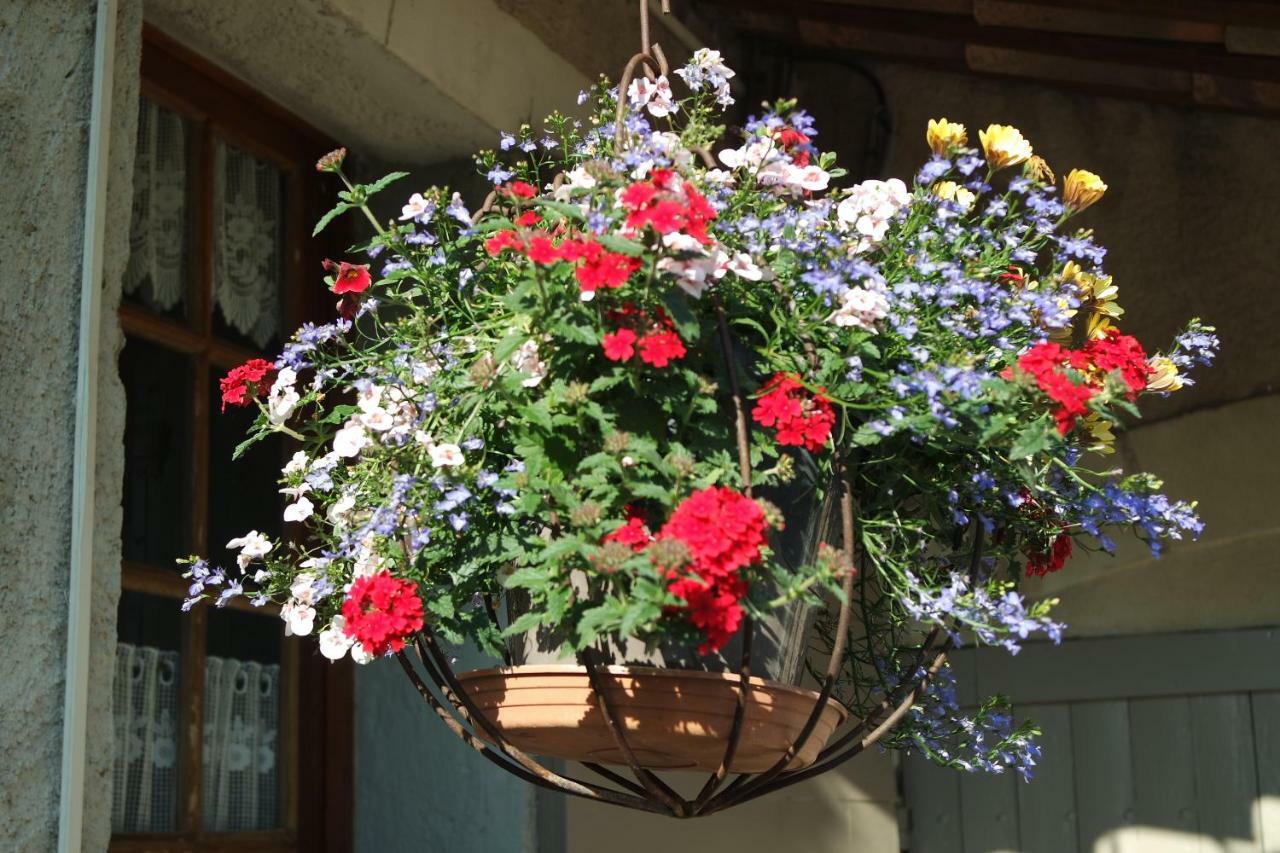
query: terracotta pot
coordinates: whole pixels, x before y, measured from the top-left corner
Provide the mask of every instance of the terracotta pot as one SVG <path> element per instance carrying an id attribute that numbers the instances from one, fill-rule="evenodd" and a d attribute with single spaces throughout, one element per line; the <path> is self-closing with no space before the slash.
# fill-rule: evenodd
<path id="1" fill-rule="evenodd" d="M 715 771 L 723 758 L 734 715 L 740 679 L 736 674 L 612 666 L 601 672 L 608 700 L 640 765 L 650 769 Z M 585 667 L 562 665 L 539 665 L 469 671 L 458 678 L 482 714 L 499 728 L 512 745 L 530 753 L 564 759 L 622 765 L 626 763 L 596 703 Z M 814 707 L 818 693 L 753 677 L 740 741 L 731 769 L 735 772 L 763 772 L 780 759 L 799 734 Z M 788 770 L 810 765 L 847 714 L 841 704 L 830 700 L 812 733 Z"/>

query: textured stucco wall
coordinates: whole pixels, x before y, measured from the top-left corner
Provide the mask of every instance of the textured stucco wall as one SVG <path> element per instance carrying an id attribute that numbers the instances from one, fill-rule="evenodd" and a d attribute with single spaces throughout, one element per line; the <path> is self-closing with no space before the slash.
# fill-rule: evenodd
<path id="1" fill-rule="evenodd" d="M 96 4 L 82 0 L 43 0 L 39 3 L 0 4 L 0 114 L 0 162 L 6 163 L 0 200 L 0 247 L 6 262 L 0 278 L 0 394 L 8 403 L 0 417 L 0 559 L 0 643 L 10 664 L 0 685 L 0 751 L 6 763 L 0 795 L 0 846 L 15 851 L 53 850 L 56 840 L 60 770 L 80 273 Z M 84 850 L 104 850 L 109 836 L 112 739 L 111 694 L 119 581 L 119 544 L 124 400 L 115 362 L 121 340 L 115 313 L 126 256 L 128 218 L 110 212 L 128 209 L 131 187 L 141 15 L 140 1 L 122 0 L 119 10 L 102 314 L 91 667 Z"/>

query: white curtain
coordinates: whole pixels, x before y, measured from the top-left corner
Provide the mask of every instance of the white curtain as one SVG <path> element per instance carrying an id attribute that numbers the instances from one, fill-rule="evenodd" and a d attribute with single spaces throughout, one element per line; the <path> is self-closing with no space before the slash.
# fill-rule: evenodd
<path id="1" fill-rule="evenodd" d="M 178 716 L 178 652 L 118 643 L 113 702 L 115 732 L 114 787 L 112 825 L 115 833 L 164 832 L 174 830 L 177 777 L 176 721 Z"/>
<path id="2" fill-rule="evenodd" d="M 188 211 L 188 169 L 186 127 L 180 116 L 142 98 L 140 103 L 130 238 L 131 250 L 124 283 L 125 293 L 138 294 L 150 307 L 167 312 L 181 302 L 185 294 Z"/>
<path id="3" fill-rule="evenodd" d="M 214 236 L 214 301 L 226 323 L 261 347 L 265 347 L 280 329 L 280 303 L 282 227 L 282 174 L 279 169 L 220 141 L 215 141 Z"/>
<path id="4" fill-rule="evenodd" d="M 272 828 L 278 824 L 278 798 L 277 746 L 279 702 L 279 666 L 210 656 L 207 660 L 204 741 L 204 826 L 207 831 L 229 831 Z"/>

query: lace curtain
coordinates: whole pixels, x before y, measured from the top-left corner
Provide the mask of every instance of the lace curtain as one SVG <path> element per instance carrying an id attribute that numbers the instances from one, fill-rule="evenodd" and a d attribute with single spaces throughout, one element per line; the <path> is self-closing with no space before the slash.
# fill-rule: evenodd
<path id="1" fill-rule="evenodd" d="M 112 819 L 113 833 L 174 831 L 177 782 L 178 652 L 119 643 L 117 648 L 113 703 L 115 733 L 114 788 Z"/>
<path id="2" fill-rule="evenodd" d="M 279 719 L 279 666 L 210 656 L 206 660 L 205 711 L 203 747 L 204 829 L 215 831 L 266 829 L 278 826 L 279 786 L 277 747 Z M 113 707 L 116 742 L 114 766 L 113 833 L 174 832 L 178 776 L 177 745 L 179 652 L 118 643 Z"/>
<path id="3" fill-rule="evenodd" d="M 276 334 L 280 325 L 280 297 L 282 229 L 282 172 L 277 168 L 218 140 L 215 144 L 214 233 L 214 302 L 227 324 L 263 349 Z"/>
<path id="4" fill-rule="evenodd" d="M 139 112 L 130 239 L 130 256 L 124 281 L 125 293 L 136 296 L 153 309 L 166 312 L 184 301 L 189 217 L 187 204 L 188 180 L 187 131 L 185 120 L 174 113 L 142 98 Z"/>
<path id="5" fill-rule="evenodd" d="M 212 656 L 207 659 L 204 744 L 204 826 L 207 831 L 230 831 L 272 828 L 277 824 L 278 798 L 277 748 L 279 697 L 279 666 Z"/>

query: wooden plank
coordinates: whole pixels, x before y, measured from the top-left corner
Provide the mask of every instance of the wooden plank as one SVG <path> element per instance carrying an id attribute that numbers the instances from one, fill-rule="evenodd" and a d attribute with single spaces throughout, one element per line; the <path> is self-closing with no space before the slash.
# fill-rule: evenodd
<path id="1" fill-rule="evenodd" d="M 961 779 L 965 772 L 940 767 L 916 752 L 903 760 L 905 797 L 910 810 L 909 849 L 914 853 L 965 853 L 956 848 L 957 840 L 963 837 L 960 792 Z"/>
<path id="2" fill-rule="evenodd" d="M 1044 853 L 1074 853 L 1077 849 L 1077 818 L 1075 772 L 1073 765 L 1073 749 L 1072 709 L 1066 704 L 1020 706 L 1017 710 L 1017 717 L 1033 719 L 1043 731 L 1040 742 L 1043 753 L 1031 784 L 1019 781 L 1016 785 L 1020 846 L 1016 849 Z"/>
<path id="3" fill-rule="evenodd" d="M 978 691 L 981 695 L 1006 694 L 1021 704 L 1123 698 L 1280 690 L 1280 668 L 1274 664 L 1280 657 L 1280 630 L 1271 629 L 1145 635 L 1121 638 L 1091 638 L 1065 641 L 1059 648 L 1046 643 L 1026 644 L 1020 654 L 1013 657 L 996 648 L 979 651 Z"/>
<path id="4" fill-rule="evenodd" d="M 1071 721 L 1075 775 L 1075 795 L 1079 844 L 1082 849 L 1092 850 L 1099 839 L 1118 828 L 1131 825 L 1135 819 L 1134 784 L 1128 703 L 1122 700 L 1075 703 L 1071 704 Z"/>
<path id="5" fill-rule="evenodd" d="M 1280 692 L 1254 693 L 1251 699 L 1255 752 L 1258 771 L 1258 824 L 1260 828 L 1260 841 L 1264 850 L 1269 851 L 1280 850 Z"/>
<path id="6" fill-rule="evenodd" d="M 1260 840 L 1255 837 L 1253 820 L 1258 792 L 1258 777 L 1254 753 L 1253 730 L 1249 697 L 1243 694 L 1216 696 L 1196 696 L 1189 698 L 1190 705 L 1197 806 L 1200 832 L 1217 839 L 1233 851 L 1262 851 Z"/>
<path id="7" fill-rule="evenodd" d="M 1203 847 L 1197 837 L 1198 823 L 1190 703 L 1186 697 L 1138 699 L 1129 702 L 1130 744 L 1134 782 L 1134 821 L 1144 828 L 1137 837 L 1144 840 L 1148 837 L 1147 827 L 1158 827 L 1168 853 L 1195 853 Z M 1187 837 L 1178 842 L 1171 842 L 1174 833 L 1183 833 Z M 1150 849 L 1161 849 L 1155 846 L 1156 838 L 1152 836 Z M 1178 843 L 1177 851 L 1172 850 L 1172 843 Z"/>
<path id="8" fill-rule="evenodd" d="M 1106 11 L 1049 5 L 1032 0 L 974 0 L 974 16 L 978 23 L 987 26 L 1004 26 L 1069 33 L 1216 44 L 1223 42 L 1225 26 L 1221 22 L 1199 21 L 1146 15 L 1121 7 Z"/>
<path id="9" fill-rule="evenodd" d="M 960 784 L 961 806 L 964 817 L 962 829 L 963 849 L 972 853 L 1014 853 L 1023 849 L 1019 842 L 1017 785 L 1022 784 L 1015 774 L 993 775 L 979 772 L 962 774 Z"/>
<path id="10" fill-rule="evenodd" d="M 1151 93 L 1188 95 L 1192 88 L 1192 74 L 1186 70 L 1136 66 L 1084 57 L 1060 57 L 1033 51 L 974 45 L 968 45 L 965 50 L 966 64 L 974 71 L 1004 76 L 1030 77 L 1053 82 L 1093 85 L 1131 91 L 1136 95 Z"/>

